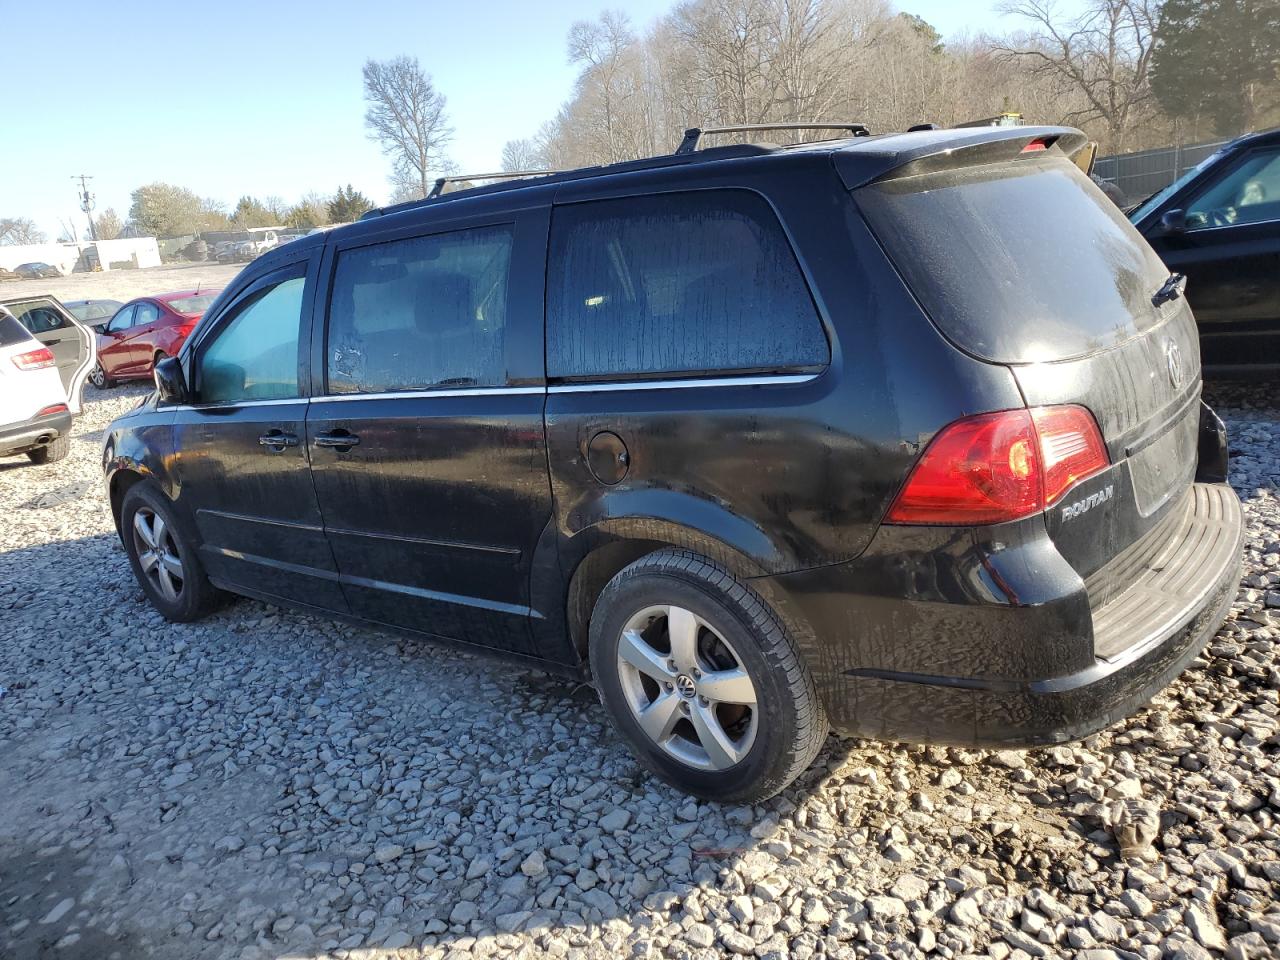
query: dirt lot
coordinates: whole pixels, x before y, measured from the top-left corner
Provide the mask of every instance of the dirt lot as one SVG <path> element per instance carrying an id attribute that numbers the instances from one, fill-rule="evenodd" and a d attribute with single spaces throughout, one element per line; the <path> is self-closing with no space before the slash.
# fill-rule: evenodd
<path id="1" fill-rule="evenodd" d="M 113 299 L 123 302 L 136 297 L 199 287 L 210 290 L 222 289 L 242 269 L 244 265 L 192 264 L 169 265 L 139 270 L 120 270 L 98 273 L 79 273 L 55 279 L 0 281 L 0 299 L 22 296 L 50 294 L 62 300 L 97 299 Z"/>
<path id="2" fill-rule="evenodd" d="M 1280 956 L 1280 489 L 1280 389 L 1254 388 L 1211 391 L 1232 432 L 1232 481 L 1244 501 L 1248 528 L 1244 578 L 1229 618 L 1203 656 L 1146 710 L 1083 743 L 1020 754 L 829 741 L 814 767 L 779 798 L 751 807 L 700 804 L 646 777 L 610 731 L 592 691 L 523 669 L 251 602 L 232 602 L 198 625 L 167 625 L 145 603 L 114 534 L 100 487 L 100 431 L 146 389 L 89 392 L 69 460 L 37 468 L 20 459 L 0 462 L 0 958 L 170 958 L 174 960 L 405 957 L 760 958 L 1074 957 L 1083 960 L 1187 960 Z M 1116 837 L 1150 831 L 1145 859 L 1122 858 Z M 200 267 L 163 273 L 161 286 L 189 285 Z"/>

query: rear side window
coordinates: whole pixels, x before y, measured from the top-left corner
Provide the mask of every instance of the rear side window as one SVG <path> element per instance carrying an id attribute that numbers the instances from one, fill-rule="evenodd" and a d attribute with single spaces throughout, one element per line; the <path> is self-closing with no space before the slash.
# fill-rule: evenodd
<path id="1" fill-rule="evenodd" d="M 854 197 L 882 245 L 937 326 L 962 349 L 993 362 L 1043 362 L 1073 358 L 1120 343 L 1160 322 L 1150 299 L 1170 272 L 1115 205 L 1067 159 L 1049 159 L 997 163 L 873 183 L 854 192 Z"/>
<path id="2" fill-rule="evenodd" d="M 660 195 L 568 205 L 554 210 L 548 270 L 547 367 L 551 378 L 609 379 L 739 371 L 795 371 L 821 367 L 829 361 L 829 347 L 818 314 L 787 238 L 769 205 L 758 195 L 740 189 Z"/>
<path id="3" fill-rule="evenodd" d="M 32 301 L 10 305 L 9 309 L 32 335 L 38 335 L 52 332 L 72 325 L 55 308 L 46 301 Z"/>
<path id="4" fill-rule="evenodd" d="M 493 386 L 505 383 L 505 330 L 508 280 L 513 236 L 511 226 L 505 225 L 399 240 L 346 250 L 338 255 L 330 304 L 326 356 L 327 384 L 330 393 L 372 393 L 448 387 Z"/>

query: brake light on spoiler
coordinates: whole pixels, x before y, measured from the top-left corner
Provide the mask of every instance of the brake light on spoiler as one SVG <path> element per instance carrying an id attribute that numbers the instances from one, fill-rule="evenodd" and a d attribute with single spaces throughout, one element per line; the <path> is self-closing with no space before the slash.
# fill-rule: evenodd
<path id="1" fill-rule="evenodd" d="M 885 516 L 888 524 L 977 525 L 1011 521 L 1038 513 L 1055 504 L 1074 484 L 1105 469 L 1111 463 L 1095 420 L 1086 408 L 1076 405 L 1059 405 L 975 415 L 952 423 L 934 436 Z"/>

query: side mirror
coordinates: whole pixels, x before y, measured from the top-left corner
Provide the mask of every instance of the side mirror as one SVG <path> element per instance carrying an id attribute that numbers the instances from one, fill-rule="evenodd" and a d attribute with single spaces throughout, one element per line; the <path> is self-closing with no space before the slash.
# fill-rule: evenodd
<path id="1" fill-rule="evenodd" d="M 1163 215 L 1160 222 L 1164 233 L 1169 234 L 1181 234 L 1187 231 L 1187 222 L 1185 210 L 1177 208 L 1166 211 Z"/>
<path id="2" fill-rule="evenodd" d="M 189 402 L 189 393 L 180 362 L 176 357 L 167 357 L 155 365 L 153 372 L 159 398 L 162 402 L 179 404 Z"/>

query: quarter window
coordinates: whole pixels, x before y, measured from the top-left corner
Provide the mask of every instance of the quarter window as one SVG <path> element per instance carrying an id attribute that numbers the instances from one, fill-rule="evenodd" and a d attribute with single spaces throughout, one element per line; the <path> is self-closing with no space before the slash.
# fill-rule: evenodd
<path id="1" fill-rule="evenodd" d="M 223 403 L 253 400 L 294 398 L 298 396 L 299 331 L 304 289 L 304 277 L 294 277 L 265 287 L 251 295 L 233 310 L 230 320 L 217 332 L 213 341 L 200 351 L 198 384 L 199 400 L 204 403 Z"/>
<path id="2" fill-rule="evenodd" d="M 495 226 L 387 242 L 343 251 L 338 257 L 329 312 L 326 358 L 328 390 L 332 393 L 371 393 L 446 387 L 491 386 L 505 383 L 505 332 L 508 278 L 513 237 L 510 226 Z"/>
<path id="3" fill-rule="evenodd" d="M 817 368 L 829 362 L 829 347 L 814 304 L 789 243 L 769 205 L 758 195 L 738 190 L 672 194 L 584 203 L 557 208 L 553 219 L 548 281 L 547 367 L 549 377 L 602 379 L 736 371 L 791 371 Z"/>

